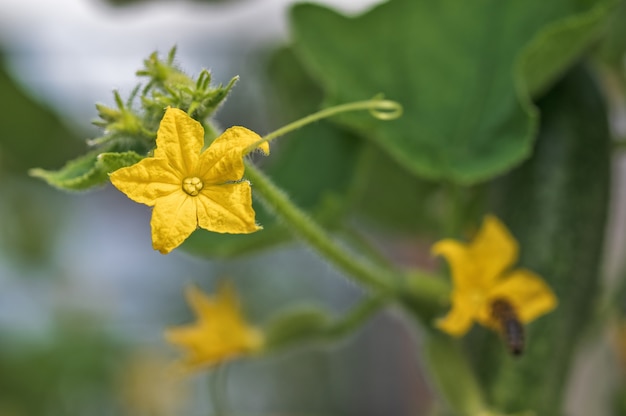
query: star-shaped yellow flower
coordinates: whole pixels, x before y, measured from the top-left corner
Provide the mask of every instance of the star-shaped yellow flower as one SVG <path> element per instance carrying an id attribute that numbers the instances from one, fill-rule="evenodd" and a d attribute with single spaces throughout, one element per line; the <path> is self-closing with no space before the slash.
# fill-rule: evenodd
<path id="1" fill-rule="evenodd" d="M 453 336 L 462 336 L 468 331 L 474 321 L 496 330 L 501 329 L 501 321 L 494 314 L 494 309 L 504 301 L 511 307 L 520 323 L 527 323 L 548 312 L 556 307 L 557 299 L 545 282 L 537 274 L 525 269 L 509 270 L 518 257 L 518 244 L 498 218 L 489 215 L 485 217 L 481 228 L 472 242 L 468 244 L 448 239 L 437 242 L 432 249 L 432 253 L 444 256 L 450 265 L 453 282 L 451 299 L 452 309 L 445 317 L 437 321 L 437 327 Z"/>
<path id="2" fill-rule="evenodd" d="M 196 370 L 235 358 L 238 356 L 255 352 L 263 347 L 263 336 L 259 331 L 246 323 L 241 313 L 238 299 L 232 285 L 227 282 L 222 282 L 215 297 L 209 297 L 195 286 L 188 287 L 186 294 L 187 300 L 197 317 L 197 321 L 191 325 L 170 329 L 165 332 L 166 339 L 171 343 L 185 349 L 187 354 L 182 361 L 183 368 L 187 370 Z"/>
<path id="3" fill-rule="evenodd" d="M 243 127 L 231 127 L 216 139 L 206 150 L 202 151 L 204 143 L 204 131 L 201 125 L 179 109 L 168 107 L 158 129 L 154 157 L 148 157 L 136 164 L 113 172 L 110 176 L 112 184 L 134 201 L 154 207 L 151 222 L 153 248 L 165 254 L 178 246 L 198 227 L 221 233 L 250 233 L 261 229 L 255 222 L 255 213 L 252 207 L 250 183 L 242 180 L 244 170 L 243 157 L 246 148 L 262 139 L 257 134 Z M 259 147 L 265 154 L 269 153 L 269 144 L 264 143 Z"/>

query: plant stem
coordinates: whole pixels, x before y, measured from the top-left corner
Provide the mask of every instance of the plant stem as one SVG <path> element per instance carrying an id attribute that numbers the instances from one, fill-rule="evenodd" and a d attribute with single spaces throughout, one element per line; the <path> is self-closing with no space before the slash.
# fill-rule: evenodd
<path id="1" fill-rule="evenodd" d="M 227 364 L 218 364 L 210 375 L 209 384 L 211 401 L 213 406 L 213 416 L 226 416 L 227 412 L 226 403 L 226 392 L 227 370 Z"/>
<path id="2" fill-rule="evenodd" d="M 394 267 L 390 260 L 383 255 L 372 243 L 353 226 L 349 224 L 345 225 L 341 225 L 339 231 L 346 242 L 356 249 L 357 249 L 373 262 L 383 268 L 391 269 Z"/>
<path id="3" fill-rule="evenodd" d="M 383 296 L 371 296 L 361 301 L 354 307 L 340 320 L 334 323 L 328 330 L 328 332 L 331 336 L 336 337 L 344 336 L 352 332 L 390 301 L 389 297 Z"/>
<path id="4" fill-rule="evenodd" d="M 273 211 L 286 222 L 290 230 L 304 240 L 326 259 L 333 263 L 341 270 L 365 286 L 380 293 L 391 294 L 399 289 L 397 273 L 383 269 L 378 266 L 364 262 L 363 259 L 357 259 L 355 254 L 348 251 L 329 236 L 326 231 L 290 201 L 288 197 L 282 190 L 275 186 L 269 178 L 248 161 L 246 161 L 246 176 L 252 181 L 254 188 Z"/>
<path id="5" fill-rule="evenodd" d="M 427 365 L 440 394 L 457 416 L 467 416 L 489 415 L 484 400 L 483 392 L 474 373 L 462 351 L 458 342 L 446 335 L 432 330 L 427 336 L 425 343 L 425 351 Z"/>
<path id="6" fill-rule="evenodd" d="M 342 113 L 356 111 L 369 110 L 372 116 L 381 120 L 392 120 L 398 117 L 402 114 L 402 106 L 398 103 L 394 101 L 375 98 L 370 100 L 353 102 L 324 109 L 288 124 L 264 136 L 263 139 L 251 145 L 244 151 L 244 155 L 256 149 L 262 144 L 270 141 L 319 120 L 333 116 Z"/>
<path id="7" fill-rule="evenodd" d="M 441 312 L 441 305 L 445 303 L 449 296 L 449 286 L 437 276 L 428 273 L 413 271 L 409 274 L 401 273 L 383 264 L 365 260 L 336 242 L 323 228 L 290 201 L 287 195 L 280 189 L 261 171 L 248 161 L 245 161 L 246 169 L 246 176 L 253 182 L 253 188 L 271 210 L 286 223 L 290 231 L 298 236 L 311 246 L 325 259 L 332 263 L 339 269 L 367 288 L 376 290 L 379 295 L 392 297 L 411 304 L 412 311 L 428 321 L 436 314 Z"/>

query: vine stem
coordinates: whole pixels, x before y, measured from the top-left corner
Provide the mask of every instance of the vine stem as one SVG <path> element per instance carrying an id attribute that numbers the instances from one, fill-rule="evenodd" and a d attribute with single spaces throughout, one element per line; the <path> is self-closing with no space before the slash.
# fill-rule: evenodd
<path id="1" fill-rule="evenodd" d="M 214 369 L 209 380 L 210 396 L 213 407 L 213 416 L 227 416 L 226 398 L 227 365 L 222 363 L 217 365 Z"/>
<path id="2" fill-rule="evenodd" d="M 373 295 L 375 296 L 367 297 L 351 309 L 342 319 L 337 321 L 331 325 L 327 332 L 334 337 L 339 337 L 347 335 L 351 333 L 362 325 L 366 321 L 370 318 L 383 307 L 389 303 L 390 299 L 384 296 Z"/>
<path id="3" fill-rule="evenodd" d="M 303 127 L 316 121 L 342 113 L 356 111 L 368 110 L 373 117 L 382 120 L 392 120 L 401 116 L 403 111 L 402 106 L 397 102 L 390 100 L 386 100 L 378 97 L 369 100 L 353 102 L 323 109 L 286 125 L 264 136 L 261 140 L 254 143 L 244 150 L 244 155 L 256 149 L 262 144 L 273 140 L 279 137 Z"/>
<path id="4" fill-rule="evenodd" d="M 263 173 L 247 160 L 246 163 L 246 176 L 253 182 L 254 188 L 271 209 L 288 224 L 290 230 L 304 240 L 326 259 L 330 261 L 340 269 L 363 285 L 380 293 L 391 294 L 398 290 L 398 280 L 395 272 L 383 269 L 376 265 L 367 263 L 357 257 L 355 253 L 349 252 L 329 236 L 322 227 L 321 227 L 290 201 L 287 195 L 280 189 Z"/>
<path id="5" fill-rule="evenodd" d="M 398 298 L 409 293 L 413 301 L 426 305 L 432 305 L 434 299 L 439 300 L 449 292 L 439 284 L 438 279 L 434 279 L 429 276 L 411 279 L 410 287 L 405 275 L 384 262 L 378 261 L 366 261 L 362 255 L 358 255 L 335 241 L 321 226 L 291 202 L 288 196 L 279 188 L 261 171 L 245 159 L 246 175 L 252 182 L 255 190 L 272 210 L 288 224 L 290 230 L 310 245 L 324 258 L 331 262 L 339 269 L 369 289 L 374 289 L 380 294 Z M 244 150 L 244 155 L 253 151 L 263 144 L 319 120 L 346 112 L 368 110 L 372 116 L 380 120 L 392 120 L 401 116 L 404 108 L 398 103 L 378 96 L 369 100 L 353 102 L 324 109 L 295 121 L 268 134 Z"/>

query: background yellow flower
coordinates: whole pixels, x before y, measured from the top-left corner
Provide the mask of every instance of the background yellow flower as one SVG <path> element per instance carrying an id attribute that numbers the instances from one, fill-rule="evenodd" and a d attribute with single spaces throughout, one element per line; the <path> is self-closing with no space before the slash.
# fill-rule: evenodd
<path id="1" fill-rule="evenodd" d="M 188 287 L 186 294 L 187 300 L 197 317 L 195 324 L 170 329 L 165 332 L 166 339 L 171 343 L 181 347 L 187 352 L 181 363 L 185 370 L 194 370 L 199 369 L 232 359 L 243 354 L 247 354 L 260 350 L 263 345 L 263 336 L 258 330 L 247 324 L 241 313 L 238 299 L 232 285 L 227 282 L 221 282 L 216 297 L 209 297 L 195 286 Z"/>
<path id="2" fill-rule="evenodd" d="M 467 244 L 455 240 L 447 239 L 440 241 L 433 246 L 432 252 L 445 257 L 450 266 L 453 283 L 451 298 L 452 309 L 445 317 L 437 321 L 437 327 L 453 336 L 462 336 L 468 331 L 474 321 L 493 329 L 500 329 L 501 322 L 494 314 L 493 307 L 495 302 L 499 300 L 504 301 L 511 305 L 521 323 L 527 323 L 557 307 L 557 298 L 541 277 L 526 269 L 509 270 L 518 258 L 518 243 L 500 220 L 494 216 L 486 215 L 481 228 L 472 242 Z"/>

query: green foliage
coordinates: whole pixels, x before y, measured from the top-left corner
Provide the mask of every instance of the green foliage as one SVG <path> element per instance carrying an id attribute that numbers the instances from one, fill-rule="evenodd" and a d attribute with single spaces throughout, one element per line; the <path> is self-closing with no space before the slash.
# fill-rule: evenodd
<path id="1" fill-rule="evenodd" d="M 100 119 L 93 122 L 104 130 L 103 136 L 88 141 L 94 150 L 69 162 L 58 171 L 50 171 L 37 168 L 30 171 L 31 175 L 43 179 L 54 187 L 69 191 L 84 190 L 102 185 L 108 181 L 108 174 L 117 169 L 136 163 L 144 157 L 155 147 L 156 133 L 165 109 L 169 106 L 182 109 L 203 124 L 207 141 L 211 141 L 217 136 L 208 119 L 224 100 L 238 78 L 233 78 L 225 87 L 221 85 L 214 87 L 210 86 L 211 77 L 209 71 L 203 70 L 195 81 L 180 70 L 174 62 L 176 49 L 172 48 L 165 60 L 160 60 L 156 52 L 144 61 L 144 69 L 137 71 L 137 75 L 149 79 L 143 89 L 140 83 L 134 89 L 125 103 L 118 92 L 114 92 L 116 107 L 109 107 L 102 104 L 96 105 Z M 140 91 L 141 110 L 135 109 L 134 102 Z"/>
<path id="2" fill-rule="evenodd" d="M 142 104 L 147 113 L 146 118 L 158 126 L 161 119 L 164 108 L 171 107 L 180 108 L 186 112 L 193 118 L 203 123 L 214 112 L 227 96 L 239 77 L 235 77 L 225 86 L 210 87 L 211 75 L 207 69 L 201 71 L 195 82 L 178 68 L 174 61 L 176 49 L 172 48 L 165 62 L 160 60 L 156 52 L 144 61 L 145 69 L 137 71 L 137 75 L 149 78 L 149 83 L 143 88 L 142 97 Z"/>
<path id="3" fill-rule="evenodd" d="M 558 309 L 529 326 L 528 347 L 522 358 L 514 360 L 494 350 L 497 343 L 487 340 L 483 348 L 476 351 L 477 365 L 483 373 L 494 402 L 507 411 L 533 410 L 542 415 L 559 415 L 563 391 L 578 343 L 594 313 L 600 280 L 602 253 L 609 195 L 610 157 L 610 138 L 607 121 L 607 111 L 594 80 L 583 68 L 577 67 L 544 98 L 538 103 L 544 117 L 533 157 L 495 185 L 495 205 L 522 247 L 520 264 L 544 276 L 559 298 Z M 541 377 L 540 389 L 534 383 Z"/>
<path id="4" fill-rule="evenodd" d="M 298 5 L 292 11 L 292 21 L 296 51 L 309 71 L 321 84 L 327 94 L 327 105 L 366 98 L 381 92 L 405 106 L 405 116 L 396 121 L 380 124 L 361 114 L 344 115 L 340 119 L 341 123 L 374 141 L 396 161 L 417 175 L 466 183 L 481 181 L 502 173 L 529 156 L 536 127 L 536 114 L 527 97 L 547 85 L 578 57 L 595 38 L 608 13 L 607 2 L 601 2 L 594 8 L 564 0 L 547 2 L 538 0 L 519 2 L 482 1 L 478 3 L 455 0 L 438 1 L 395 0 L 387 2 L 356 18 L 345 17 L 329 9 L 312 4 Z"/>
<path id="5" fill-rule="evenodd" d="M 108 174 L 120 168 L 134 164 L 141 160 L 142 156 L 133 151 L 123 152 L 104 152 L 94 151 L 68 162 L 64 167 L 57 171 L 48 171 L 41 169 L 31 169 L 29 172 L 31 176 L 40 178 L 46 181 L 50 185 L 62 190 L 73 191 L 80 191 L 92 188 L 103 184 L 108 181 Z"/>

